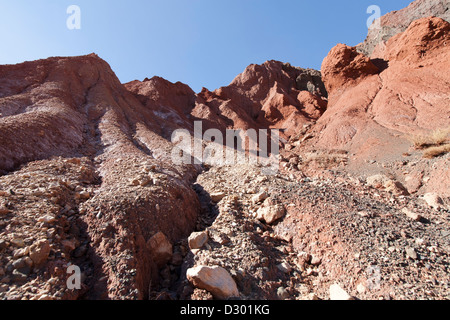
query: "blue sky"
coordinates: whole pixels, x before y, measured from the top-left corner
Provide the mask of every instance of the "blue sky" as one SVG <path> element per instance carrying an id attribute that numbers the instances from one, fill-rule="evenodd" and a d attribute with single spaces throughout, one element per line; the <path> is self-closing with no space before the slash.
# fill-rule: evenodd
<path id="1" fill-rule="evenodd" d="M 344 43 L 353 46 L 363 41 L 367 34 L 366 20 L 371 16 L 366 12 L 369 5 L 379 5 L 382 14 L 405 7 L 413 0 L 325 0 L 321 1 L 299 0 L 229 0 L 225 1 L 205 0 L 129 0 L 125 1 L 89 0 L 0 0 L 0 64 L 11 64 L 55 56 L 72 56 L 88 54 L 94 52 L 109 63 L 122 82 L 158 75 L 172 82 L 180 81 L 189 85 L 198 93 L 204 86 L 211 90 L 227 85 L 251 63 L 262 63 L 267 60 L 278 60 L 302 67 L 320 69 L 322 61 L 332 47 L 338 43 Z M 81 10 L 81 30 L 69 30 L 65 24 L 70 15 L 66 12 L 69 5 L 78 5 Z"/>

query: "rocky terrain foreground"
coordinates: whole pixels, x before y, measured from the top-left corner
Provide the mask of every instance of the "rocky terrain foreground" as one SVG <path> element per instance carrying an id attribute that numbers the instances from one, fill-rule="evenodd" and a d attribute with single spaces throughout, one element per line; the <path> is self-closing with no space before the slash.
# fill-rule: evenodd
<path id="1" fill-rule="evenodd" d="M 382 30 L 371 29 L 366 40 L 355 48 L 339 43 L 324 59 L 321 71 L 296 67 L 275 60 L 247 67 L 229 86 L 197 93 L 183 83 L 172 83 L 159 77 L 121 84 L 107 63 L 94 54 L 78 57 L 60 57 L 0 67 L 0 299 L 12 300 L 105 299 L 202 300 L 215 299 L 328 300 L 373 299 L 400 300 L 423 299 L 450 299 L 450 90 L 449 10 L 446 1 L 417 0 L 405 9 L 381 17 Z M 201 121 L 204 129 L 280 129 L 279 172 L 268 176 L 263 165 L 240 164 L 221 166 L 177 164 L 172 161 L 172 133 L 179 128 L 193 133 L 195 121 Z M 72 265 L 80 268 L 80 289 L 68 286 Z"/>

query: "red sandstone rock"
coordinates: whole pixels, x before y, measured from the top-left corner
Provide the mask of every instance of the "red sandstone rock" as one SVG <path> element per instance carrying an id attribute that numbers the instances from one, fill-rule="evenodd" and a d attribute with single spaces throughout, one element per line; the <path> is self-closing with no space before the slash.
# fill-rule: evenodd
<path id="1" fill-rule="evenodd" d="M 339 45 L 332 49 L 323 62 L 322 71 L 325 84 L 329 92 L 329 101 L 327 110 L 319 120 L 314 129 L 316 137 L 309 142 L 311 147 L 338 148 L 346 150 L 353 154 L 350 164 L 356 170 L 361 167 L 362 159 L 392 159 L 409 150 L 411 143 L 408 139 L 415 133 L 428 133 L 438 128 L 445 128 L 449 127 L 450 111 L 448 104 L 450 97 L 447 85 L 450 81 L 449 74 L 441 72 L 450 68 L 449 32 L 450 24 L 439 18 L 423 18 L 412 23 L 406 31 L 393 37 L 387 42 L 384 50 L 376 58 L 370 59 L 356 52 L 355 48 Z M 440 180 L 440 185 L 445 185 L 444 180 Z"/>

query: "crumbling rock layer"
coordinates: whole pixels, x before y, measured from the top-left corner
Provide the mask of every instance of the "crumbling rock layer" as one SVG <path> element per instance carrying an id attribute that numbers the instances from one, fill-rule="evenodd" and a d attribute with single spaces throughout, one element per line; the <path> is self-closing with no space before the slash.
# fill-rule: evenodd
<path id="1" fill-rule="evenodd" d="M 323 79 L 329 94 L 328 108 L 309 133 L 315 137 L 307 142 L 313 148 L 338 149 L 345 150 L 351 154 L 350 165 L 354 168 L 361 167 L 363 162 L 367 160 L 393 159 L 411 151 L 411 138 L 416 134 L 429 134 L 434 130 L 448 128 L 450 116 L 448 84 L 450 80 L 448 73 L 441 72 L 450 68 L 449 32 L 450 24 L 442 19 L 433 17 L 416 20 L 402 33 L 397 34 L 388 41 L 383 50 L 379 50 L 376 55 L 369 58 L 360 53 L 354 48 L 341 44 L 333 48 L 323 62 L 322 69 Z M 445 180 L 439 180 L 441 185 L 445 186 Z M 445 162 L 440 166 L 445 168 Z"/>
<path id="2" fill-rule="evenodd" d="M 174 166 L 170 160 L 171 143 L 159 135 L 160 129 L 153 114 L 122 86 L 106 62 L 94 55 L 70 58 L 53 58 L 11 66 L 1 66 L 0 121 L 0 168 L 5 172 L 15 170 L 15 174 L 26 176 L 32 183 L 40 172 L 50 179 L 33 186 L 22 185 L 23 181 L 11 181 L 12 175 L 1 176 L 2 204 L 8 209 L 6 218 L 14 216 L 18 221 L 1 229 L 5 245 L 1 263 L 10 272 L 15 271 L 9 267 L 14 261 L 7 253 L 13 254 L 18 248 L 12 241 L 23 234 L 22 224 L 37 228 L 29 231 L 28 240 L 21 246 L 30 247 L 41 238 L 51 241 L 49 261 L 43 268 L 32 268 L 25 273 L 24 280 L 35 279 L 43 283 L 52 278 L 52 263 L 61 267 L 72 262 L 70 257 L 76 250 L 92 268 L 86 282 L 97 283 L 84 294 L 90 298 L 145 298 L 148 294 L 150 282 L 159 276 L 146 242 L 157 232 L 162 232 L 173 242 L 187 235 L 193 227 L 199 209 L 197 196 L 190 186 L 199 171 L 192 166 Z M 59 233 L 56 239 L 44 231 L 51 227 L 45 219 L 40 222 L 39 211 L 43 214 L 50 211 L 56 219 L 65 219 L 67 212 L 71 212 L 71 220 L 81 226 L 80 231 L 70 235 L 63 229 L 54 229 Z M 44 295 L 51 295 L 60 290 L 59 296 L 66 296 L 65 274 L 61 274 L 60 286 L 55 285 Z M 74 241 L 65 256 L 61 255 L 60 240 L 68 237 Z M 33 194 L 36 188 L 49 188 L 52 180 L 56 183 L 54 193 L 39 192 L 37 199 Z M 90 172 L 86 178 L 69 179 L 77 171 Z M 51 179 L 53 167 L 68 173 Z M 20 210 L 20 202 L 24 200 L 33 201 L 26 210 Z M 32 297 L 33 293 L 26 291 L 19 294 Z M 4 283 L 14 282 L 14 278 L 8 277 Z M 80 232 L 85 235 L 80 241 Z M 30 167 L 26 163 L 37 163 Z M 35 297 L 43 294 L 34 292 Z M 67 169 L 67 160 L 71 165 Z"/>
<path id="3" fill-rule="evenodd" d="M 212 92 L 205 88 L 197 95 L 186 85 L 179 83 L 173 84 L 159 77 L 144 80 L 143 82 L 135 81 L 125 84 L 126 88 L 154 113 L 156 119 L 160 119 L 167 135 L 177 128 L 183 128 L 193 130 L 193 121 L 201 121 L 205 130 L 212 128 L 223 131 L 227 129 L 261 129 L 272 128 L 283 129 L 283 134 L 288 137 L 295 134 L 297 128 L 317 120 L 325 110 L 327 93 L 319 72 L 315 70 L 298 68 L 276 61 L 268 61 L 261 65 L 250 65 L 227 86 L 218 89 Z"/>
<path id="4" fill-rule="evenodd" d="M 383 47 L 390 38 L 405 31 L 410 25 L 414 21 L 422 18 L 434 16 L 450 22 L 450 3 L 445 0 L 418 0 L 413 2 L 406 8 L 388 13 L 380 18 L 379 23 L 380 28 L 374 23 L 369 29 L 368 35 L 364 42 L 357 46 L 358 51 L 368 56 L 371 56 L 377 46 Z"/>

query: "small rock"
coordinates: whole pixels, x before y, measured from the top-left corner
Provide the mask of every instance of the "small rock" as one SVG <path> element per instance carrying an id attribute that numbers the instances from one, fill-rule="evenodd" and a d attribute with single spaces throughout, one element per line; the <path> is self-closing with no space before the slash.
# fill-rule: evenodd
<path id="1" fill-rule="evenodd" d="M 309 293 L 306 298 L 306 300 L 311 301 L 317 301 L 321 299 L 317 296 L 317 295 L 313 293 Z"/>
<path id="2" fill-rule="evenodd" d="M 63 246 L 65 251 L 68 251 L 70 253 L 76 249 L 76 245 L 75 240 L 65 240 L 61 241 L 61 243 Z"/>
<path id="3" fill-rule="evenodd" d="M 8 243 L 3 239 L 0 239 L 0 250 L 6 249 L 8 247 Z"/>
<path id="4" fill-rule="evenodd" d="M 154 262 L 158 265 L 159 269 L 170 261 L 172 257 L 173 249 L 172 245 L 163 232 L 159 232 L 147 241 L 147 246 L 151 252 Z"/>
<path id="5" fill-rule="evenodd" d="M 288 263 L 284 262 L 278 265 L 277 266 L 278 269 L 282 272 L 287 274 L 291 272 L 292 270 L 291 266 Z"/>
<path id="6" fill-rule="evenodd" d="M 208 240 L 208 232 L 206 231 L 202 231 L 204 232 L 196 232 L 192 233 L 188 239 L 188 241 L 190 249 L 199 249 L 203 247 L 204 245 Z"/>
<path id="7" fill-rule="evenodd" d="M 187 278 L 195 287 L 209 291 L 215 298 L 220 299 L 227 299 L 233 297 L 239 297 L 239 292 L 237 286 L 234 280 L 228 271 L 221 267 L 217 266 L 212 267 L 204 266 L 196 266 L 198 267 L 191 268 L 187 270 Z"/>
<path id="8" fill-rule="evenodd" d="M 269 196 L 266 191 L 259 193 L 252 197 L 252 203 L 255 204 L 259 203 L 263 201 L 269 197 Z"/>
<path id="9" fill-rule="evenodd" d="M 151 176 L 147 176 L 143 178 L 142 178 L 140 182 L 140 186 L 145 187 L 151 184 L 153 184 L 153 178 L 149 177 Z"/>
<path id="10" fill-rule="evenodd" d="M 280 286 L 277 290 L 277 295 L 279 299 L 284 300 L 288 299 L 289 297 L 289 293 L 285 288 L 281 287 Z"/>
<path id="11" fill-rule="evenodd" d="M 359 285 L 358 283 L 356 290 L 357 288 L 358 293 L 362 294 L 366 292 L 366 288 L 361 282 Z"/>
<path id="12" fill-rule="evenodd" d="M 395 195 L 409 195 L 409 193 L 407 190 L 400 182 L 392 180 L 390 180 L 384 184 L 385 189 Z"/>
<path id="13" fill-rule="evenodd" d="M 410 258 L 414 260 L 417 260 L 418 258 L 418 256 L 414 248 L 411 248 L 409 247 L 405 249 L 406 255 Z"/>
<path id="14" fill-rule="evenodd" d="M 439 210 L 443 204 L 443 202 L 441 198 L 435 193 L 428 193 L 424 195 L 423 198 L 428 205 L 436 210 Z"/>
<path id="15" fill-rule="evenodd" d="M 50 253 L 50 245 L 48 240 L 44 239 L 36 242 L 30 247 L 30 251 L 29 255 L 32 260 L 37 267 L 41 266 L 47 259 Z"/>
<path id="16" fill-rule="evenodd" d="M 56 218 L 54 216 L 50 215 L 46 215 L 37 219 L 38 222 L 42 222 L 50 224 L 55 222 L 56 220 Z"/>
<path id="17" fill-rule="evenodd" d="M 25 245 L 24 240 L 21 238 L 15 238 L 11 240 L 11 244 L 12 244 L 18 247 L 24 247 Z"/>
<path id="18" fill-rule="evenodd" d="M 322 259 L 317 256 L 314 255 L 311 260 L 311 265 L 316 266 L 320 265 L 322 263 Z"/>
<path id="19" fill-rule="evenodd" d="M 226 193 L 222 192 L 218 192 L 214 193 L 210 194 L 210 195 L 212 202 L 217 203 L 221 201 L 226 195 Z"/>
<path id="20" fill-rule="evenodd" d="M 80 198 L 84 200 L 88 200 L 91 196 L 91 194 L 87 191 L 84 191 L 80 192 Z"/>
<path id="21" fill-rule="evenodd" d="M 140 181 L 137 179 L 134 179 L 130 180 L 130 185 L 132 186 L 136 186 L 140 185 Z"/>
<path id="22" fill-rule="evenodd" d="M 7 209 L 3 207 L 0 207 L 0 216 L 5 215 L 11 212 L 10 211 L 10 210 Z"/>
<path id="23" fill-rule="evenodd" d="M 27 275 L 17 270 L 14 270 L 12 273 L 12 281 L 18 284 L 24 284 L 27 280 Z"/>
<path id="24" fill-rule="evenodd" d="M 257 210 L 257 219 L 260 220 L 264 220 L 268 225 L 272 224 L 279 219 L 283 218 L 284 217 L 286 212 L 284 206 L 280 205 L 274 205 L 276 206 L 263 207 Z"/>
<path id="25" fill-rule="evenodd" d="M 407 208 L 403 208 L 402 211 L 405 215 L 415 221 L 420 221 L 422 218 L 423 217 L 419 214 L 412 211 Z"/>
<path id="26" fill-rule="evenodd" d="M 340 286 L 338 284 L 334 284 L 330 286 L 329 292 L 330 296 L 330 300 L 353 300 L 351 296 Z"/>
<path id="27" fill-rule="evenodd" d="M 378 174 L 376 175 L 375 175 L 367 177 L 366 181 L 367 185 L 368 185 L 375 188 L 383 188 L 387 182 L 389 182 L 391 179 L 386 176 L 382 174 Z"/>
<path id="28" fill-rule="evenodd" d="M 29 247 L 25 247 L 25 248 L 18 249 L 13 252 L 13 258 L 16 259 L 20 258 L 24 256 L 27 256 L 29 253 Z"/>

